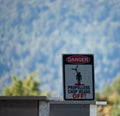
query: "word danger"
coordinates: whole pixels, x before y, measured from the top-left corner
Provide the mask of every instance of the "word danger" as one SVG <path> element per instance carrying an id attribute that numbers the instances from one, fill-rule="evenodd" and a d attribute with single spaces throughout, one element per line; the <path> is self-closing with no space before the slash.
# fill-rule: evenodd
<path id="1" fill-rule="evenodd" d="M 69 63 L 76 63 L 81 64 L 82 63 L 86 63 L 90 62 L 91 59 L 89 57 L 85 56 L 70 56 L 66 58 L 66 61 Z"/>

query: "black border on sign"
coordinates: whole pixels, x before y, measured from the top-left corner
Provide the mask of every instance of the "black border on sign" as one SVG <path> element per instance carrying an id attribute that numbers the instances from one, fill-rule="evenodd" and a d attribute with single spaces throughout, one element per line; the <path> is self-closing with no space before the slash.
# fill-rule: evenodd
<path id="1" fill-rule="evenodd" d="M 94 55 L 92 54 L 62 54 L 62 63 L 63 67 L 62 65 L 63 69 L 63 92 L 64 100 L 68 100 L 81 101 L 92 101 L 90 100 L 95 101 L 95 85 L 94 81 L 95 83 L 94 72 Z M 66 98 L 66 94 L 65 83 L 66 85 L 65 80 L 65 63 L 66 65 L 65 61 L 64 56 L 68 56 L 66 57 L 71 56 L 83 56 L 92 57 L 93 58 L 92 63 L 89 64 L 92 64 L 92 78 L 93 76 L 92 80 L 93 94 L 93 98 L 89 99 L 70 99 Z M 71 65 L 72 65 L 72 64 L 71 63 Z"/>

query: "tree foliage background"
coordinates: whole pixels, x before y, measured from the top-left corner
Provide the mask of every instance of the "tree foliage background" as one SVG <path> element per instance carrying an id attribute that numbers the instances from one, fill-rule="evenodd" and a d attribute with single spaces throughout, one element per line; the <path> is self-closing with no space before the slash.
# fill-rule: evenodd
<path id="1" fill-rule="evenodd" d="M 37 76 L 37 72 L 35 72 L 33 73 L 28 75 L 25 79 L 26 80 L 21 80 L 16 76 L 12 76 L 12 81 L 10 86 L 9 87 L 5 87 L 3 90 L 3 95 L 6 96 L 39 96 L 41 95 L 50 96 L 50 93 L 48 92 L 43 93 L 39 88 L 40 84 L 40 81 L 36 81 L 33 79 Z"/>
<path id="2" fill-rule="evenodd" d="M 120 76 L 119 76 L 115 78 L 113 82 L 114 83 L 112 83 L 105 88 L 102 93 L 96 93 L 96 99 L 102 101 L 100 100 L 104 101 L 107 101 L 107 105 L 105 106 L 99 106 L 98 109 L 98 116 L 120 116 Z"/>

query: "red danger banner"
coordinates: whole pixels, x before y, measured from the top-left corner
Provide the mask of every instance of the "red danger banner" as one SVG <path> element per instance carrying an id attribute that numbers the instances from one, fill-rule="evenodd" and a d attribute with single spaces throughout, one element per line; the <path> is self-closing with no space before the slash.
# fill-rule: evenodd
<path id="1" fill-rule="evenodd" d="M 89 63 L 91 59 L 89 57 L 85 56 L 80 56 L 74 55 L 76 56 L 70 56 L 66 58 L 66 62 L 76 64 L 80 64 Z"/>
<path id="2" fill-rule="evenodd" d="M 94 90 L 94 59 L 93 55 L 89 54 L 85 55 L 87 54 L 64 54 L 63 57 L 63 74 L 64 90 L 64 99 L 67 100 L 93 100 L 95 99 Z"/>

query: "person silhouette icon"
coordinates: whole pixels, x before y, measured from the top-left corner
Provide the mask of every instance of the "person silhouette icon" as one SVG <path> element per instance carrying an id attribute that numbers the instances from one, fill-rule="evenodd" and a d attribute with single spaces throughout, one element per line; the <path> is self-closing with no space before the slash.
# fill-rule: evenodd
<path id="1" fill-rule="evenodd" d="M 76 73 L 76 77 L 77 83 L 79 86 L 81 84 L 82 76 L 80 71 L 78 71 L 78 66 L 77 64 L 76 68 L 72 68 L 73 71 L 74 69 Z"/>

